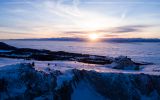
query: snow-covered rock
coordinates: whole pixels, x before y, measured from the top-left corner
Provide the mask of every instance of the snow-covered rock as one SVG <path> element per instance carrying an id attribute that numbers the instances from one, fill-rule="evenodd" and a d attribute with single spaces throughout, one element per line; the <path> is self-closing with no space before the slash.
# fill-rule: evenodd
<path id="1" fill-rule="evenodd" d="M 16 64 L 18 65 L 14 65 L 2 67 L 0 69 L 0 98 L 1 100 L 8 99 L 24 99 L 22 100 L 32 99 L 36 97 L 44 95 L 52 92 L 56 86 L 56 75 L 57 75 L 56 71 L 53 73 L 47 74 L 43 72 L 39 72 L 34 69 L 30 64 Z"/>
<path id="2" fill-rule="evenodd" d="M 82 100 L 80 99 L 86 100 L 90 99 L 95 100 L 107 100 L 105 99 L 114 100 L 142 100 L 146 98 L 150 100 L 160 100 L 160 76 L 156 75 L 137 74 L 127 73 L 114 73 L 110 72 L 106 73 L 102 73 L 94 71 L 79 70 L 75 69 L 70 70 L 63 73 L 59 71 L 50 69 L 48 74 L 47 73 L 40 71 L 35 70 L 33 66 L 30 64 L 16 64 L 18 65 L 13 65 L 2 67 L 0 69 L 0 100 L 9 99 L 18 99 L 27 100 L 31 99 L 38 100 L 45 100 L 43 99 L 52 100 Z"/>
<path id="3" fill-rule="evenodd" d="M 112 64 L 111 63 L 111 67 L 117 69 L 121 69 L 134 70 L 139 70 L 139 66 L 136 64 L 134 63 L 136 62 L 134 62 L 129 58 L 126 56 L 120 56 L 116 58 L 115 58 Z"/>
<path id="4" fill-rule="evenodd" d="M 112 100 L 146 100 L 143 98 L 147 98 L 149 100 L 159 100 L 160 98 L 160 76 L 149 75 L 143 74 L 131 74 L 113 73 L 99 73 L 92 71 L 84 71 L 86 70 L 80 71 L 76 70 L 76 72 L 74 72 L 76 77 L 80 77 L 78 79 L 82 81 L 82 80 L 86 82 L 86 84 L 90 84 L 89 86 L 94 88 L 94 91 L 96 91 L 96 93 L 107 99 Z"/>

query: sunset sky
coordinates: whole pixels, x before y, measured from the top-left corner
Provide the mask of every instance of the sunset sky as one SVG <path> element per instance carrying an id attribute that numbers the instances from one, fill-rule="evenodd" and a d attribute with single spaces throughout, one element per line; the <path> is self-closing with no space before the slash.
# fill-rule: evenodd
<path id="1" fill-rule="evenodd" d="M 88 37 L 111 38 L 160 38 L 160 0 L 0 0 L 0 39 L 28 38 L 40 38 L 69 37 L 84 38 Z"/>

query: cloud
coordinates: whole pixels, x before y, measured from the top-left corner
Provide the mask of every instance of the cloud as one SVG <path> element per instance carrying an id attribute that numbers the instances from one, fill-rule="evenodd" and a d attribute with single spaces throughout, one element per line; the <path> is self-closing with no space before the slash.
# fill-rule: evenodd
<path id="1" fill-rule="evenodd" d="M 112 33 L 125 33 L 134 32 L 138 32 L 142 31 L 141 27 L 133 26 L 124 26 L 120 27 L 117 27 L 111 30 Z"/>
<path id="2" fill-rule="evenodd" d="M 112 33 L 125 33 L 138 32 L 142 32 L 143 30 L 144 29 L 152 26 L 150 25 L 130 25 L 128 26 L 124 26 L 116 27 L 108 29 L 101 30 L 97 30 L 97 32 L 106 32 L 109 33 L 107 32 Z"/>
<path id="3" fill-rule="evenodd" d="M 45 9 L 49 12 L 57 15 L 60 16 L 68 18 L 72 17 L 76 17 L 80 15 L 80 11 L 78 10 L 78 6 L 79 0 L 71 0 L 69 4 L 67 4 L 66 5 L 65 0 L 56 0 L 58 1 L 54 0 L 55 1 L 51 0 L 46 0 L 48 1 L 43 1 L 42 3 L 38 5 L 40 8 L 44 8 Z M 34 4 L 35 6 L 35 3 Z"/>
<path id="4" fill-rule="evenodd" d="M 88 32 L 80 31 L 67 31 L 62 33 L 69 34 L 84 34 Z"/>
<path id="5" fill-rule="evenodd" d="M 160 3 L 160 2 L 156 0 L 152 0 L 150 1 L 148 0 L 146 3 L 146 1 L 132 0 L 134 1 L 130 0 L 132 1 L 127 0 L 129 1 L 117 0 L 112 1 L 114 0 L 105 0 L 107 1 L 103 0 L 96 0 L 88 1 L 90 0 L 86 1 L 88 0 L 84 1 L 83 3 L 88 4 L 97 4 L 95 5 L 100 4 L 109 4 L 107 5 L 115 4 L 113 5 L 118 4 L 116 5 L 123 4 L 134 4 L 138 5 L 136 4 L 141 5 L 145 4 L 152 5 L 159 5 Z"/>
<path id="6" fill-rule="evenodd" d="M 123 35 L 126 36 L 136 32 L 142 35 L 149 30 L 150 35 L 153 35 L 153 32 L 150 32 L 150 30 L 159 33 L 157 31 L 159 27 L 154 29 L 147 29 L 152 26 L 146 25 L 133 25 L 131 24 L 136 23 L 146 24 L 147 23 L 154 24 L 158 23 L 157 17 L 159 16 L 157 7 L 150 7 L 150 12 L 147 12 L 145 8 L 149 7 L 144 5 L 141 7 L 134 8 L 136 12 L 130 15 L 129 11 L 134 11 L 131 7 L 127 5 L 125 6 L 121 5 L 113 6 L 111 3 L 116 4 L 141 4 L 145 3 L 149 4 L 154 3 L 158 0 L 154 0 L 147 2 L 140 2 L 137 0 L 131 2 L 127 1 L 119 0 L 2 0 L 1 5 L 0 3 L 2 9 L 0 10 L 1 16 L 0 15 L 1 22 L 0 27 L 0 31 L 9 31 L 7 32 L 1 32 L 1 34 L 12 34 L 16 33 L 21 34 L 25 34 L 34 33 L 40 36 L 44 35 L 57 36 L 61 36 L 61 32 L 65 36 L 86 36 L 87 34 L 97 32 L 97 34 L 102 34 L 102 36 L 106 35 L 108 37 L 119 36 Z M 88 4 L 86 5 L 82 3 L 95 3 L 96 5 Z M 111 6 L 107 6 L 103 5 L 104 4 L 111 4 Z M 144 18 L 142 21 L 140 16 Z M 127 24 L 129 25 L 123 26 L 119 26 Z M 124 34 L 122 33 L 130 33 L 128 34 Z M 98 4 L 103 4 L 99 6 Z"/>
<path id="7" fill-rule="evenodd" d="M 1 31 L 0 29 L 0 34 L 18 34 L 29 35 L 33 35 L 33 33 L 29 33 L 19 32 L 15 31 L 17 32 L 11 31 Z"/>
<path id="8" fill-rule="evenodd" d="M 144 29 L 149 27 L 153 27 L 150 25 L 130 25 L 126 26 L 114 27 L 101 30 L 97 30 L 93 31 L 95 30 L 91 31 L 65 31 L 61 33 L 67 34 L 70 35 L 68 34 L 78 35 L 79 34 L 83 34 L 81 35 L 92 33 L 103 34 L 103 36 L 109 37 L 107 36 L 111 37 L 114 36 L 115 37 L 121 35 L 123 35 L 123 33 L 133 33 L 138 32 L 136 33 L 141 32 L 143 32 Z"/>
<path id="9" fill-rule="evenodd" d="M 104 38 L 113 37 L 111 38 L 116 37 L 114 38 L 120 37 L 126 35 L 123 33 L 131 33 L 129 34 L 135 33 L 139 33 L 143 32 L 145 28 L 149 28 L 154 26 L 156 25 L 128 25 L 126 26 L 114 27 L 101 30 L 97 30 L 93 31 L 95 30 L 91 31 L 67 31 L 61 32 L 68 35 L 76 35 L 74 36 L 79 35 L 81 35 L 86 36 L 87 34 L 94 33 L 99 34 Z"/>

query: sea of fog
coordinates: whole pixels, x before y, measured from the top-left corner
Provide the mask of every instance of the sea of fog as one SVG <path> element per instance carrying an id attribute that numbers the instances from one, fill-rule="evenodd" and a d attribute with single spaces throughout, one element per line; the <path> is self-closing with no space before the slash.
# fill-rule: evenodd
<path id="1" fill-rule="evenodd" d="M 106 56 L 116 57 L 121 55 L 130 57 L 134 60 L 136 61 L 140 61 L 153 62 L 159 65 L 160 65 L 160 43 L 116 43 L 98 42 L 82 42 L 64 41 L 35 41 L 17 40 L 6 40 L 8 41 L 4 41 L 4 42 L 9 44 L 10 45 L 21 48 L 28 48 L 41 49 L 45 49 L 55 51 L 62 51 L 78 53 L 91 54 Z"/>

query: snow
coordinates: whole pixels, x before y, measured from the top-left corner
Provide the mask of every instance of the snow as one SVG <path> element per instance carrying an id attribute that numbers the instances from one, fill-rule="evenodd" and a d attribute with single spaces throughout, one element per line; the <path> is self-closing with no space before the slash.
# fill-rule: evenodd
<path id="1" fill-rule="evenodd" d="M 91 84 L 90 86 L 87 82 L 81 81 L 78 85 L 74 90 L 74 91 L 72 95 L 72 100 L 105 100 L 107 99 L 103 97 L 94 90 L 92 86 L 91 88 Z"/>
<path id="2" fill-rule="evenodd" d="M 4 58 L 0 58 L 0 67 L 4 66 L 9 65 L 20 63 L 24 63 L 24 60 L 22 59 L 16 59 Z"/>
<path id="3" fill-rule="evenodd" d="M 35 64 L 35 69 L 39 71 L 43 71 L 47 73 L 50 73 L 50 69 L 51 71 L 54 70 L 58 70 L 62 72 L 63 73 L 64 73 L 69 70 L 75 69 L 92 71 L 92 70 L 97 72 L 106 73 L 122 73 L 139 74 L 143 73 L 145 74 L 156 75 L 160 75 L 160 70 L 159 72 L 160 66 L 154 65 L 152 65 L 140 66 L 140 70 L 139 71 L 131 70 L 124 70 L 118 69 L 114 69 L 111 67 L 115 65 L 114 64 L 104 65 L 89 64 L 73 61 L 41 61 L 29 60 L 17 59 L 1 58 L 0 59 L 0 67 L 10 65 L 14 64 L 12 65 L 23 63 L 30 63 L 34 62 Z"/>

